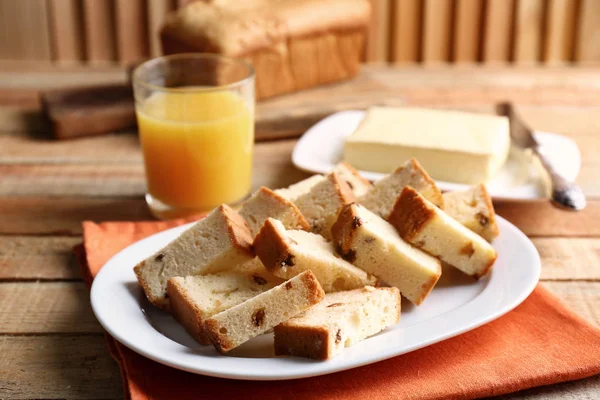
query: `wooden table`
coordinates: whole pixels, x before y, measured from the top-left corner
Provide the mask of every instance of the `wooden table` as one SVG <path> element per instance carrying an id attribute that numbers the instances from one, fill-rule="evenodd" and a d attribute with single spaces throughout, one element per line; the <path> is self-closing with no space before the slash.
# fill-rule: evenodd
<path id="1" fill-rule="evenodd" d="M 38 104 L 37 91 L 41 88 L 125 80 L 123 70 L 108 69 L 91 72 L 75 69 L 61 73 L 41 70 L 0 72 L 0 398 L 122 398 L 122 391 L 119 370 L 108 354 L 101 328 L 90 310 L 88 291 L 82 282 L 71 248 L 81 242 L 81 221 L 144 220 L 151 219 L 142 197 L 145 186 L 137 135 L 125 133 L 67 142 L 54 142 L 49 139 L 37 113 Z M 539 129 L 564 133 L 578 143 L 584 159 L 578 180 L 589 198 L 588 208 L 579 214 L 556 210 L 545 201 L 496 203 L 498 213 L 516 224 L 532 238 L 542 257 L 544 285 L 592 324 L 600 325 L 600 104 L 600 69 L 566 69 L 441 67 L 426 69 L 413 67 L 395 68 L 368 66 L 354 82 L 321 88 L 268 101 L 260 105 L 258 128 L 263 137 L 294 135 L 334 109 L 363 106 L 373 103 L 405 104 L 490 111 L 495 100 L 511 99 L 517 103 L 526 120 Z M 296 138 L 257 143 L 255 162 L 255 186 L 282 187 L 308 176 L 291 165 L 290 157 Z M 528 390 L 505 398 L 598 398 L 600 394 L 600 376 L 581 381 Z"/>

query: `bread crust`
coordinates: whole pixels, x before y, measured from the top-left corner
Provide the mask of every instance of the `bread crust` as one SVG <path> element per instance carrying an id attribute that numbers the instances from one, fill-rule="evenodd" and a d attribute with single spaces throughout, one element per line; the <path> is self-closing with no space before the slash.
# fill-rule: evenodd
<path id="1" fill-rule="evenodd" d="M 265 268 L 270 272 L 275 271 L 284 266 L 293 266 L 293 257 L 290 253 L 289 248 L 289 239 L 286 235 L 279 231 L 277 227 L 271 219 L 267 219 L 254 240 L 253 247 L 258 255 Z"/>
<path id="2" fill-rule="evenodd" d="M 204 330 L 204 322 L 205 316 L 203 312 L 187 294 L 184 288 L 181 286 L 176 278 L 170 278 L 167 283 L 167 293 L 170 300 L 170 309 L 173 316 L 196 341 L 204 345 L 210 345 L 211 343 Z"/>
<path id="3" fill-rule="evenodd" d="M 430 201 L 441 209 L 445 208 L 444 207 L 444 200 L 442 194 L 434 180 L 433 180 L 421 165 L 416 158 L 411 158 L 410 163 L 413 169 L 419 171 L 422 175 L 423 179 L 429 184 L 430 188 L 434 189 L 434 193 L 432 193 L 432 197 Z M 397 169 L 403 168 L 402 166 Z"/>
<path id="4" fill-rule="evenodd" d="M 329 357 L 330 338 L 328 330 L 322 327 L 292 327 L 284 324 L 280 324 L 274 328 L 275 339 L 274 344 L 275 356 L 290 355 L 288 356 L 306 357 L 319 360 L 325 360 Z"/>
<path id="5" fill-rule="evenodd" d="M 331 232 L 336 251 L 347 261 L 352 262 L 353 256 L 353 250 L 351 246 L 354 241 L 354 237 L 356 233 L 356 230 L 362 223 L 356 211 L 355 203 L 352 203 L 345 206 L 344 207 L 339 214 L 337 220 L 332 227 Z"/>
<path id="6" fill-rule="evenodd" d="M 430 219 L 434 217 L 435 212 L 430 209 L 427 204 L 421 201 L 421 198 L 417 191 L 410 187 L 405 186 L 397 199 L 388 220 L 397 230 L 403 239 L 410 242 L 420 232 Z"/>
<path id="7" fill-rule="evenodd" d="M 347 204 L 354 203 L 356 199 L 352 190 L 346 181 L 342 178 L 340 176 L 337 172 L 333 172 L 329 174 L 328 173 L 327 177 L 334 185 L 337 191 L 339 196 L 342 203 Z"/>
<path id="8" fill-rule="evenodd" d="M 489 221 L 488 221 L 490 228 L 490 232 L 494 238 L 499 235 L 499 229 L 496 222 L 496 218 L 495 211 L 492 200 L 484 184 L 480 184 L 476 189 L 480 190 L 486 207 L 489 213 Z"/>
<path id="9" fill-rule="evenodd" d="M 219 208 L 220 213 L 223 215 L 226 225 L 228 231 L 228 235 L 232 243 L 237 249 L 253 258 L 254 254 L 252 247 L 252 235 L 246 222 L 237 212 L 227 205 L 223 204 Z"/>

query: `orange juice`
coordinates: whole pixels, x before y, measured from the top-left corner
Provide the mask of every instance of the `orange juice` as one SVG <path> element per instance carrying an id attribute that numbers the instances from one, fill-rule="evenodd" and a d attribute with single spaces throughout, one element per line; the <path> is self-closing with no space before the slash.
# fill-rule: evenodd
<path id="1" fill-rule="evenodd" d="M 252 158 L 254 134 L 253 111 L 238 94 L 226 91 L 214 92 L 196 92 L 183 90 L 178 92 L 155 92 L 136 108 L 140 138 L 144 157 L 149 195 L 170 207 L 203 210 L 211 209 L 222 203 L 231 203 L 242 199 L 249 191 L 251 183 Z"/>

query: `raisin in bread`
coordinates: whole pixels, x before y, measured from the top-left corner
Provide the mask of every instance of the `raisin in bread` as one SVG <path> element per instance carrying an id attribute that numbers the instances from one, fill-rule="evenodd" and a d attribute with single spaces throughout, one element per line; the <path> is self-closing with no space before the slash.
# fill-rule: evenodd
<path id="1" fill-rule="evenodd" d="M 288 355 L 312 358 L 322 360 L 331 358 L 338 354 L 344 349 L 373 335 L 400 321 L 401 298 L 397 288 L 375 288 L 369 286 L 356 290 L 327 294 L 323 301 L 306 311 L 276 326 L 274 330 L 275 355 Z"/>
<path id="2" fill-rule="evenodd" d="M 261 334 L 323 300 L 324 293 L 317 279 L 311 271 L 307 271 L 283 283 L 248 300 L 224 311 L 214 315 L 206 320 L 204 324 L 205 330 L 216 349 L 221 352 L 226 352 Z"/>
<path id="3" fill-rule="evenodd" d="M 469 275 L 479 278 L 486 274 L 495 261 L 497 254 L 493 247 L 484 239 L 458 222 L 426 199 L 411 187 L 405 187 L 395 204 L 389 219 L 390 223 L 396 228 L 404 240 L 409 242 Z"/>
<path id="4" fill-rule="evenodd" d="M 335 171 L 327 175 L 325 179 L 313 186 L 309 192 L 297 198 L 295 202 L 298 207 L 311 226 L 311 231 L 321 235 L 327 240 L 331 240 L 331 227 L 336 220 L 339 212 L 345 205 L 354 202 L 355 198 L 349 186 Z"/>
<path id="5" fill-rule="evenodd" d="M 326 178 L 322 175 L 314 175 L 310 177 L 291 185 L 286 188 L 276 189 L 275 192 L 290 201 L 294 202 L 301 196 L 309 192 L 312 188 L 314 186 Z"/>
<path id="6" fill-rule="evenodd" d="M 269 217 L 275 218 L 281 221 L 287 228 L 308 230 L 310 228 L 308 223 L 294 203 L 266 187 L 262 187 L 243 203 L 239 213 L 246 221 L 253 237 L 257 234 L 265 220 Z"/>
<path id="7" fill-rule="evenodd" d="M 339 252 L 344 258 L 360 268 L 376 276 L 386 283 L 399 289 L 401 294 L 413 303 L 419 305 L 431 291 L 441 276 L 441 266 L 440 261 L 403 240 L 393 226 L 361 205 L 351 204 L 343 209 L 332 229 L 334 243 Z"/>
<path id="8" fill-rule="evenodd" d="M 228 271 L 216 274 L 197 276 L 177 277 L 169 279 L 167 286 L 167 293 L 169 297 L 172 314 L 175 318 L 195 340 L 202 344 L 207 345 L 211 343 L 204 330 L 204 321 L 210 317 L 245 301 L 263 292 L 271 289 L 283 281 L 278 278 L 274 278 L 270 275 L 262 274 L 247 275 L 239 272 Z"/>
<path id="9" fill-rule="evenodd" d="M 492 201 L 484 185 L 480 184 L 472 187 L 465 191 L 460 191 L 448 192 L 443 194 L 444 202 L 444 211 L 459 222 L 474 232 L 481 236 L 489 242 L 498 236 L 499 232 L 496 222 L 495 213 Z"/>
<path id="10" fill-rule="evenodd" d="M 333 171 L 337 173 L 348 185 L 354 194 L 356 198 L 365 195 L 372 186 L 371 182 L 362 177 L 356 169 L 346 162 L 339 162 L 335 167 Z"/>
<path id="11" fill-rule="evenodd" d="M 411 159 L 403 165 L 399 167 L 393 172 L 380 180 L 374 183 L 373 187 L 363 196 L 358 199 L 358 202 L 376 214 L 387 220 L 397 198 L 405 186 L 410 186 L 414 188 L 430 201 L 438 207 L 443 208 L 443 198 L 441 192 L 433 180 L 421 166 L 416 159 Z"/>
<path id="12" fill-rule="evenodd" d="M 252 236 L 246 223 L 242 217 L 227 205 L 221 205 L 195 224 L 166 246 L 134 267 L 137 278 L 149 301 L 154 305 L 166 309 L 170 308 L 166 292 L 167 282 L 171 277 L 205 274 L 223 271 L 252 260 L 254 256 L 251 246 Z"/>
<path id="13" fill-rule="evenodd" d="M 287 279 L 306 270 L 313 271 L 325 291 L 329 292 L 359 288 L 364 286 L 377 284 L 377 279 L 359 268 L 340 258 L 336 255 L 333 245 L 320 236 L 309 232 L 302 231 L 286 230 L 279 220 L 268 219 L 255 239 L 253 246 L 257 255 L 269 272 L 282 278 Z"/>

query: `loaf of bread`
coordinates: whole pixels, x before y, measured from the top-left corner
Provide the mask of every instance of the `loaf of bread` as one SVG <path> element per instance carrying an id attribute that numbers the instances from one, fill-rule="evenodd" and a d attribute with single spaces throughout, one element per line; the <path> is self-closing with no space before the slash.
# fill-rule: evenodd
<path id="1" fill-rule="evenodd" d="M 270 275 L 249 275 L 230 271 L 214 274 L 197 276 L 177 277 L 169 279 L 167 289 L 172 314 L 175 318 L 195 340 L 202 344 L 207 345 L 211 343 L 204 330 L 204 321 L 208 318 L 243 302 L 263 292 L 271 289 L 283 281 Z"/>
<path id="2" fill-rule="evenodd" d="M 368 285 L 376 285 L 378 280 L 361 269 L 338 257 L 332 244 L 319 235 L 304 231 L 286 230 L 279 220 L 268 219 L 255 239 L 253 246 L 257 255 L 269 272 L 281 278 L 288 279 L 306 270 L 312 270 L 326 292 L 330 292 L 355 289 Z"/>
<path id="3" fill-rule="evenodd" d="M 295 203 L 310 225 L 312 232 L 323 236 L 326 240 L 331 240 L 331 227 L 335 222 L 339 213 L 344 206 L 356 201 L 352 191 L 348 185 L 335 171 L 326 176 L 323 180 L 312 186 L 309 192 L 297 198 Z"/>
<path id="4" fill-rule="evenodd" d="M 282 222 L 286 228 L 309 230 L 310 226 L 294 203 L 275 192 L 265 187 L 261 187 L 247 200 L 243 204 L 239 212 L 239 214 L 246 220 L 253 238 L 257 234 L 265 220 L 270 217 L 276 218 Z"/>
<path id="5" fill-rule="evenodd" d="M 405 186 L 411 186 L 424 196 L 427 199 L 440 208 L 444 208 L 442 194 L 433 180 L 421 166 L 416 159 L 411 159 L 391 173 L 375 183 L 371 189 L 363 196 L 358 199 L 358 202 L 376 214 L 387 220 L 396 200 Z"/>
<path id="6" fill-rule="evenodd" d="M 472 187 L 465 191 L 460 191 L 448 192 L 443 194 L 444 204 L 444 211 L 468 228 L 481 236 L 489 242 L 498 236 L 499 232 L 496 222 L 495 213 L 492 201 L 484 185 L 480 184 Z"/>
<path id="7" fill-rule="evenodd" d="M 401 294 L 413 303 L 419 305 L 431 291 L 441 276 L 441 266 L 440 261 L 403 240 L 393 226 L 361 205 L 351 204 L 343 209 L 332 229 L 333 240 L 335 245 L 342 257 L 364 270 L 376 276 L 386 283 L 399 289 Z"/>
<path id="8" fill-rule="evenodd" d="M 375 288 L 368 286 L 357 290 L 327 294 L 323 301 L 306 311 L 275 327 L 274 336 L 275 354 L 305 357 L 322 360 L 331 358 L 338 354 L 344 349 L 375 334 L 400 321 L 401 298 L 397 288 Z"/>
<path id="9" fill-rule="evenodd" d="M 233 57 L 243 58 L 252 62 L 256 71 L 256 92 L 259 99 L 350 78 L 357 74 L 365 42 L 366 28 L 370 18 L 369 0 L 249 0 L 237 2 L 232 1 L 194 2 L 167 16 L 161 32 L 161 39 L 164 54 L 195 52 L 217 53 Z"/>
<path id="10" fill-rule="evenodd" d="M 306 271 L 291 279 L 240 304 L 214 315 L 206 320 L 204 326 L 211 341 L 217 350 L 221 352 L 226 352 L 261 334 L 323 300 L 324 293 L 312 271 Z"/>
<path id="11" fill-rule="evenodd" d="M 204 218 L 195 224 L 166 246 L 134 267 L 137 278 L 149 301 L 154 305 L 165 309 L 169 309 L 169 302 L 166 296 L 167 281 L 174 277 L 220 272 L 252 260 L 254 256 L 251 246 L 252 238 L 250 231 L 245 221 L 237 212 L 226 205 L 221 205 Z"/>
<path id="12" fill-rule="evenodd" d="M 397 229 L 403 239 L 422 249 L 467 274 L 478 278 L 484 276 L 492 266 L 497 256 L 496 250 L 484 239 L 458 222 L 426 199 L 411 187 L 405 187 L 398 199 L 389 218 L 390 223 Z"/>
<path id="13" fill-rule="evenodd" d="M 339 162 L 335 167 L 333 171 L 337 173 L 348 185 L 354 194 L 356 198 L 358 198 L 366 194 L 368 190 L 372 187 L 371 182 L 362 177 L 356 169 L 346 162 Z"/>

